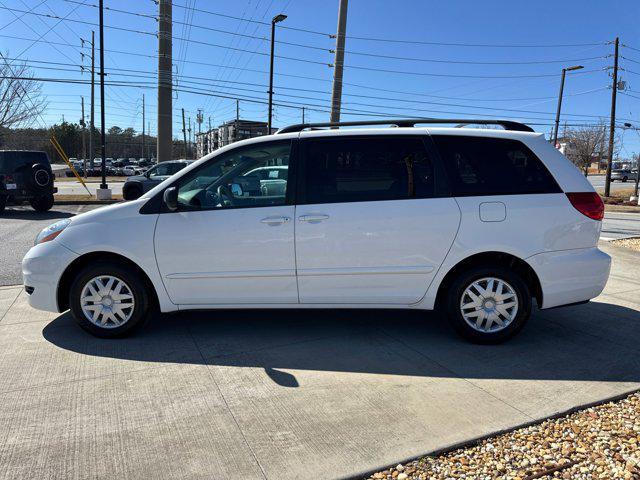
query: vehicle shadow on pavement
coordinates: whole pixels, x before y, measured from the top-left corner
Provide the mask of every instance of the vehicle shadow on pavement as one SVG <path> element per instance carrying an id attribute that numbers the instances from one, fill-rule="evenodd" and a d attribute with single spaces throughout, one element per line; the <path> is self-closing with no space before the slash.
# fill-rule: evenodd
<path id="1" fill-rule="evenodd" d="M 45 212 L 37 212 L 31 209 L 20 208 L 22 209 L 8 207 L 2 212 L 0 212 L 0 219 L 7 218 L 7 219 L 24 220 L 34 221 L 39 220 L 53 220 L 69 218 L 75 215 L 75 213 L 52 210 Z"/>
<path id="2" fill-rule="evenodd" d="M 471 344 L 458 338 L 439 315 L 415 311 L 379 310 L 257 310 L 196 312 L 157 316 L 134 336 L 125 339 L 109 340 L 94 338 L 76 326 L 69 313 L 63 314 L 45 326 L 43 333 L 45 339 L 60 348 L 86 355 L 136 361 L 262 368 L 272 381 L 283 387 L 299 387 L 295 371 L 318 371 L 430 377 L 459 377 L 471 379 L 562 380 L 616 382 L 640 382 L 640 344 L 640 311 L 607 303 L 591 303 L 575 307 L 535 312 L 530 322 L 519 335 L 502 345 L 486 346 Z"/>

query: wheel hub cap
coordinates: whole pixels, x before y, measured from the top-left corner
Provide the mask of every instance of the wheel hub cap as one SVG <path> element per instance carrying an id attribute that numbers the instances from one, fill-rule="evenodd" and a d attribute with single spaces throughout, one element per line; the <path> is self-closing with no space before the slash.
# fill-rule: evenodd
<path id="1" fill-rule="evenodd" d="M 474 329 L 486 333 L 500 331 L 507 327 L 516 317 L 518 310 L 518 301 L 516 293 L 512 286 L 503 280 L 492 277 L 486 277 L 473 282 L 464 290 L 460 303 L 460 312 L 466 323 Z"/>
<path id="2" fill-rule="evenodd" d="M 126 283 L 117 277 L 106 275 L 95 277 L 85 284 L 81 293 L 80 301 L 82 310 L 86 318 L 92 323 L 102 328 L 115 328 L 120 326 L 129 321 L 133 314 L 135 304 L 132 291 Z"/>

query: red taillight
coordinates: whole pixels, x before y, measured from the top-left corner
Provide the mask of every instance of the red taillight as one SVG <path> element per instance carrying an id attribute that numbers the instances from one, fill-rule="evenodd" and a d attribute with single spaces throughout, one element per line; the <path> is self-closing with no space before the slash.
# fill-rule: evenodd
<path id="1" fill-rule="evenodd" d="M 5 175 L 5 182 L 8 183 L 13 183 L 14 181 L 13 176 L 11 175 Z"/>
<path id="2" fill-rule="evenodd" d="M 595 192 L 573 192 L 571 193 L 566 193 L 567 196 L 574 208 L 584 215 L 594 220 L 601 221 L 604 216 L 604 204 L 599 194 Z"/>

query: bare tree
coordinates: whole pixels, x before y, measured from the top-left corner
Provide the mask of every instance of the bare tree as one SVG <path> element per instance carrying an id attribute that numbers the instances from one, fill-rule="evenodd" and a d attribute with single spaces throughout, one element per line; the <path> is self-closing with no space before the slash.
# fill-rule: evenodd
<path id="1" fill-rule="evenodd" d="M 41 83 L 35 80 L 25 63 L 12 65 L 6 60 L 6 56 L 0 54 L 0 98 L 0 127 L 8 128 L 18 126 L 26 126 L 32 123 L 46 108 L 46 103 L 41 94 Z"/>
<path id="2" fill-rule="evenodd" d="M 565 154 L 587 177 L 589 166 L 595 161 L 599 162 L 604 151 L 605 144 L 607 137 L 604 125 L 599 125 L 595 126 L 576 129 L 569 129 L 566 133 L 567 146 Z"/>

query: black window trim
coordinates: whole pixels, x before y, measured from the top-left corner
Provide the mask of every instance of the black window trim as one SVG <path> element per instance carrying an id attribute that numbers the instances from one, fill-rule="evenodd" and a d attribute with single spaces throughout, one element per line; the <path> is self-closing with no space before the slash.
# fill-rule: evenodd
<path id="1" fill-rule="evenodd" d="M 446 198 L 451 196 L 448 181 L 443 168 L 440 158 L 435 150 L 428 140 L 429 135 L 425 133 L 417 134 L 382 134 L 378 135 L 364 134 L 330 136 L 304 137 L 299 141 L 296 183 L 296 188 L 297 198 L 296 205 L 318 205 L 348 203 L 381 202 L 398 201 L 408 201 L 427 200 L 439 198 Z M 421 140 L 426 153 L 432 164 L 434 179 L 434 195 L 429 197 L 412 197 L 392 199 L 367 200 L 357 199 L 333 202 L 311 203 L 307 201 L 305 176 L 306 172 L 306 166 L 308 159 L 306 155 L 306 146 L 307 142 L 320 140 L 329 141 L 339 141 L 347 139 L 352 140 L 395 139 L 404 139 L 408 138 Z"/>

